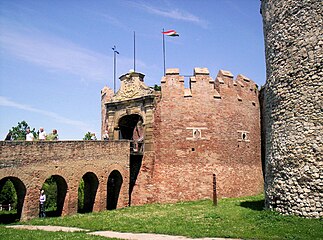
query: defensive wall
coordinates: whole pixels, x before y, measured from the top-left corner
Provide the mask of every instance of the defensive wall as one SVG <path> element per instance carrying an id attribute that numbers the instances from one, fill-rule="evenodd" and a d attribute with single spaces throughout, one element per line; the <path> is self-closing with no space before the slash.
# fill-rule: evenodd
<path id="1" fill-rule="evenodd" d="M 190 77 L 189 88 L 185 88 L 184 77 L 179 74 L 179 69 L 167 69 L 166 74 L 161 81 L 161 92 L 153 91 L 144 85 L 143 74 L 134 72 L 126 74 L 121 77 L 121 86 L 118 92 L 114 95 L 105 87 L 102 92 L 102 131 L 107 128 L 111 138 L 115 140 L 130 137 L 138 118 L 144 121 L 146 134 L 144 154 L 131 162 L 131 172 L 135 172 L 136 183 L 132 187 L 131 204 L 142 204 L 154 202 L 172 202 L 212 198 L 213 194 L 213 177 L 215 173 L 217 185 L 217 193 L 219 197 L 236 197 L 257 194 L 263 191 L 263 181 L 261 161 L 260 138 L 260 115 L 257 85 L 250 79 L 242 75 L 237 76 L 235 80 L 232 74 L 228 71 L 220 70 L 216 78 L 211 78 L 207 68 L 194 68 L 194 74 Z"/>
<path id="2" fill-rule="evenodd" d="M 267 207 L 282 213 L 318 218 L 323 216 L 323 167 L 322 156 L 323 150 L 323 53 L 323 29 L 323 6 L 321 0 L 262 0 L 261 8 L 263 21 L 266 56 L 267 80 L 263 93 L 263 119 L 262 123 L 264 135 L 263 141 L 264 157 L 266 164 L 265 190 Z"/>
<path id="3" fill-rule="evenodd" d="M 57 209 L 53 216 L 76 214 L 78 210 L 78 188 L 82 178 L 84 181 L 84 207 L 86 212 L 95 211 L 101 211 L 107 209 L 111 209 L 128 206 L 129 202 L 129 141 L 108 142 L 100 141 L 52 141 L 16 142 L 0 141 L 0 186 L 2 187 L 5 181 L 9 179 L 13 182 L 18 196 L 18 218 L 23 220 L 38 217 L 39 209 L 39 198 L 40 190 L 47 179 L 52 175 L 57 185 Z"/>

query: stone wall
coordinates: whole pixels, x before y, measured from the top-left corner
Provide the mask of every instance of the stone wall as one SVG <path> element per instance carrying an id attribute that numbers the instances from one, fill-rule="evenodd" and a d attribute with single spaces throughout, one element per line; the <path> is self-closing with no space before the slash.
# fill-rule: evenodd
<path id="1" fill-rule="evenodd" d="M 149 202 L 172 202 L 212 198 L 213 194 L 213 174 L 217 175 L 217 191 L 219 197 L 237 197 L 257 194 L 263 192 L 263 180 L 260 153 L 260 117 L 257 86 L 253 81 L 241 74 L 234 80 L 231 72 L 220 70 L 215 80 L 210 77 L 208 69 L 204 68 L 194 68 L 194 75 L 190 79 L 190 88 L 184 88 L 184 77 L 180 75 L 178 69 L 168 69 L 166 75 L 161 81 L 161 95 L 158 99 L 154 113 L 153 134 L 154 151 L 145 151 L 140 172 L 133 192 L 132 199 L 132 204 L 141 204 Z"/>
<path id="2" fill-rule="evenodd" d="M 61 215 L 75 214 L 77 212 L 78 196 L 78 188 L 80 181 L 85 174 L 89 173 L 98 180 L 98 187 L 94 202 L 93 211 L 99 211 L 107 209 L 107 185 L 109 175 L 114 171 L 118 171 L 122 177 L 122 184 L 117 207 L 124 207 L 128 205 L 129 201 L 129 162 L 130 154 L 128 141 L 113 142 L 93 141 L 74 141 L 14 142 L 6 142 L 0 141 L 0 183 L 7 178 L 11 179 L 17 188 L 17 193 L 25 192 L 18 201 L 20 201 L 20 213 L 23 220 L 36 217 L 38 216 L 38 205 L 39 191 L 46 179 L 53 175 L 58 176 L 62 183 L 66 183 L 65 198 L 63 199 Z"/>
<path id="3" fill-rule="evenodd" d="M 322 163 L 323 133 L 322 129 L 323 121 L 323 48 L 323 27 L 323 8 L 321 0 L 262 0 L 261 8 L 263 19 L 266 55 L 267 79 L 264 91 L 264 128 L 265 138 L 264 150 L 266 165 L 266 180 L 265 184 L 266 206 L 284 214 L 291 214 L 309 217 L 323 217 L 323 168 Z"/>

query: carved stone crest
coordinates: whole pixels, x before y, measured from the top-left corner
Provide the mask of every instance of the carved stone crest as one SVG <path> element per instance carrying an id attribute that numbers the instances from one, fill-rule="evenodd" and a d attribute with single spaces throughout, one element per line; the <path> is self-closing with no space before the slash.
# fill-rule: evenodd
<path id="1" fill-rule="evenodd" d="M 145 75 L 140 73 L 134 72 L 130 72 L 120 77 L 121 85 L 119 90 L 112 98 L 112 102 L 118 101 L 122 101 L 130 99 L 142 97 L 144 96 L 153 94 L 153 90 L 146 86 L 143 81 L 144 76 Z"/>

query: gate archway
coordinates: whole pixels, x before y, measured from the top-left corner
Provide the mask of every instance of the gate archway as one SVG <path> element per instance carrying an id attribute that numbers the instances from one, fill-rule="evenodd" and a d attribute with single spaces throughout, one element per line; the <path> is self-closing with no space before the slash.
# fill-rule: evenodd
<path id="1" fill-rule="evenodd" d="M 129 114 L 131 115 L 126 115 L 120 118 L 118 122 L 118 127 L 120 131 L 120 135 L 119 139 L 126 139 L 131 140 L 133 135 L 133 131 L 136 125 L 139 120 L 143 121 L 142 117 L 138 114 Z"/>

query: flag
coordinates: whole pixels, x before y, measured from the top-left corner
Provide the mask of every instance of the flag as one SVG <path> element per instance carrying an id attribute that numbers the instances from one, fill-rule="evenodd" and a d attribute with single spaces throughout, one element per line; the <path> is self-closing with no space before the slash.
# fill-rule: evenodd
<path id="1" fill-rule="evenodd" d="M 170 30 L 168 31 L 163 31 L 162 33 L 165 35 L 175 37 L 175 36 L 179 36 L 179 34 L 174 30 Z"/>

